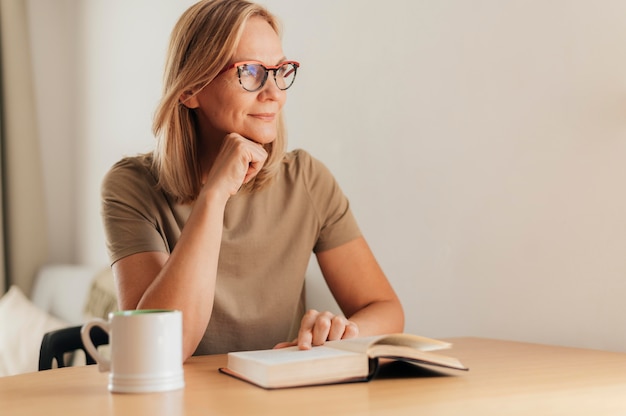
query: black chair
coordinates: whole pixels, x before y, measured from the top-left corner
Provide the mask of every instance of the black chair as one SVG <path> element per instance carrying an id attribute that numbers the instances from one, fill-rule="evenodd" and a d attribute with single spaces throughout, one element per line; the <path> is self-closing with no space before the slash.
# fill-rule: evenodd
<path id="1" fill-rule="evenodd" d="M 81 339 L 81 326 L 74 326 L 49 332 L 44 335 L 41 346 L 39 360 L 39 371 L 51 369 L 54 360 L 56 359 L 58 368 L 66 367 L 68 363 L 64 362 L 66 354 L 81 350 L 85 352 L 86 362 L 89 365 L 97 363 L 86 350 Z M 95 347 L 109 343 L 109 338 L 107 333 L 99 327 L 93 327 L 90 332 L 90 336 Z"/>

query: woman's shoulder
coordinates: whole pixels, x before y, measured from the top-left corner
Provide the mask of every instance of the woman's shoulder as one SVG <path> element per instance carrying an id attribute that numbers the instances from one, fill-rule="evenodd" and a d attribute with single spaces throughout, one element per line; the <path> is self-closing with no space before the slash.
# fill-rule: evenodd
<path id="1" fill-rule="evenodd" d="M 321 176 L 330 178 L 332 175 L 328 168 L 318 159 L 310 154 L 308 151 L 301 149 L 295 149 L 285 154 L 284 161 L 287 170 L 291 176 L 295 175 L 302 176 L 306 179 L 312 179 Z"/>
<path id="2" fill-rule="evenodd" d="M 154 176 L 152 173 L 152 154 L 148 153 L 146 154 L 141 154 L 133 156 L 128 156 L 124 157 L 113 164 L 107 173 L 107 177 L 111 176 L 115 177 L 128 175 L 133 176 L 141 175 L 142 176 Z"/>
<path id="3" fill-rule="evenodd" d="M 298 148 L 290 151 L 285 154 L 283 161 L 289 168 L 304 171 L 308 171 L 315 170 L 321 168 L 325 168 L 324 164 L 310 153 L 303 149 Z"/>
<path id="4" fill-rule="evenodd" d="M 143 189 L 155 187 L 157 183 L 157 179 L 153 172 L 152 163 L 152 154 L 141 154 L 134 156 L 128 156 L 121 159 L 114 164 L 105 175 L 102 185 L 105 191 L 115 189 L 124 190 L 140 188 Z"/>

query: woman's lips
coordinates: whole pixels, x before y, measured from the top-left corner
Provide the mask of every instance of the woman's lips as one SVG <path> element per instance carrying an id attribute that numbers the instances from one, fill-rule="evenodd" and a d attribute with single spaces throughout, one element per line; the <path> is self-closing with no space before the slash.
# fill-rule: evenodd
<path id="1" fill-rule="evenodd" d="M 275 113 L 256 113 L 254 114 L 250 114 L 251 117 L 264 121 L 274 121 L 275 119 Z"/>

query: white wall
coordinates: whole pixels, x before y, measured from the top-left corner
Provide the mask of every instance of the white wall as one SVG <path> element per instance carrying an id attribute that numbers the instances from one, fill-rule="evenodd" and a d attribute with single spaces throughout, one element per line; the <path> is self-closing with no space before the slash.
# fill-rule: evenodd
<path id="1" fill-rule="evenodd" d="M 626 2 L 619 0 L 515 0 L 504 2 L 497 0 L 392 0 L 380 2 L 322 0 L 310 1 L 268 0 L 263 1 L 284 21 L 286 56 L 303 64 L 286 106 L 291 148 L 304 147 L 331 167 L 349 198 L 366 237 L 405 305 L 408 331 L 436 337 L 476 335 L 626 351 L 626 219 Z M 45 148 L 64 150 L 46 157 L 53 261 L 106 262 L 99 216 L 98 187 L 103 174 L 119 157 L 151 148 L 150 121 L 159 95 L 162 66 L 169 32 L 179 14 L 194 1 L 136 0 L 30 0 L 34 51 L 56 50 L 66 67 L 37 67 L 40 102 L 57 103 L 39 108 L 39 122 L 57 127 L 41 130 Z"/>

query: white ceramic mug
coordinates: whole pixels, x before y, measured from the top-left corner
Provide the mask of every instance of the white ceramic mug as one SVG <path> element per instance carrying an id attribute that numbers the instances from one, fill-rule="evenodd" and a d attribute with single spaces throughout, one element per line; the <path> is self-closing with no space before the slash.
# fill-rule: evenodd
<path id="1" fill-rule="evenodd" d="M 109 314 L 109 320 L 95 319 L 88 322 L 81 328 L 81 336 L 85 348 L 96 361 L 101 372 L 110 371 L 108 389 L 112 392 L 130 393 L 161 392 L 184 388 L 184 379 L 182 363 L 182 312 L 175 310 L 158 310 L 132 310 L 113 312 Z M 89 333 L 93 326 L 99 327 L 109 334 L 110 360 L 102 356 L 93 345 Z"/>

